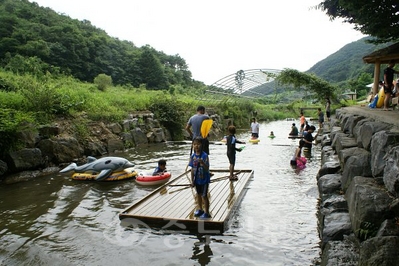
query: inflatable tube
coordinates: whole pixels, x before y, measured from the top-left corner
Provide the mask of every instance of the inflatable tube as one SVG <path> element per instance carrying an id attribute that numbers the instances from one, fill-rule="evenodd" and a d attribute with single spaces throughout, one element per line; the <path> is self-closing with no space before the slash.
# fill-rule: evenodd
<path id="1" fill-rule="evenodd" d="M 378 100 L 376 106 L 378 108 L 379 108 L 383 107 L 385 98 L 385 94 L 383 86 L 379 91 L 378 96 Z"/>
<path id="2" fill-rule="evenodd" d="M 307 159 L 305 157 L 301 157 L 296 160 L 297 165 L 297 169 L 301 170 L 305 168 L 306 166 Z"/>
<path id="3" fill-rule="evenodd" d="M 167 172 L 164 173 L 160 175 L 151 176 L 147 175 L 143 175 L 141 174 L 136 177 L 136 183 L 143 185 L 150 186 L 162 184 L 166 183 L 171 177 L 171 173 Z"/>
<path id="4" fill-rule="evenodd" d="M 255 144 L 261 141 L 259 140 L 261 139 L 255 138 L 251 138 L 250 140 L 249 138 L 249 142 Z"/>
<path id="5" fill-rule="evenodd" d="M 135 170 L 130 168 L 127 168 L 122 171 L 117 172 L 113 172 L 110 176 L 100 181 L 116 181 L 128 179 L 131 179 L 137 176 L 138 174 Z M 98 175 L 98 173 L 88 172 L 84 173 L 74 173 L 71 177 L 72 180 L 85 181 L 95 181 Z"/>

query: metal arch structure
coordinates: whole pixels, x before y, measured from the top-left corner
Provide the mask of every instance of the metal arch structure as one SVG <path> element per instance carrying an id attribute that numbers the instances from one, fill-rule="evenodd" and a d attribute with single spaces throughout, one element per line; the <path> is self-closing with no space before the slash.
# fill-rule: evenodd
<path id="1" fill-rule="evenodd" d="M 240 95 L 245 92 L 249 90 L 253 89 L 267 83 L 274 81 L 276 75 L 280 73 L 282 70 L 272 69 L 251 69 L 249 70 L 240 70 L 233 74 L 231 74 L 213 83 L 211 86 L 220 89 L 224 90 L 226 93 Z M 220 94 L 220 91 L 216 92 Z"/>

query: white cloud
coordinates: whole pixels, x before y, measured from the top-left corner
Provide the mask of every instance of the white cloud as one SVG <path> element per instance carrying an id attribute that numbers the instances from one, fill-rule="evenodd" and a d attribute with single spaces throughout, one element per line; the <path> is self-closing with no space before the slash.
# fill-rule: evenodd
<path id="1" fill-rule="evenodd" d="M 284 1 L 254 0 L 243 1 L 231 0 L 206 0 L 200 1 L 178 0 L 119 0 L 107 1 L 85 0 L 34 0 L 41 6 L 49 7 L 59 13 L 63 13 L 75 19 L 88 20 L 95 26 L 104 30 L 111 36 L 130 41 L 139 46 L 148 44 L 156 49 L 172 55 L 178 54 L 185 59 L 194 78 L 209 85 L 218 80 L 241 69 L 269 68 L 274 69 L 293 68 L 304 72 L 318 62 L 338 50 L 345 45 L 364 37 L 361 33 L 353 30 L 351 25 L 337 21 L 331 22 L 327 16 L 319 10 L 311 9 L 311 7 L 319 4 L 322 0 L 288 0 Z"/>

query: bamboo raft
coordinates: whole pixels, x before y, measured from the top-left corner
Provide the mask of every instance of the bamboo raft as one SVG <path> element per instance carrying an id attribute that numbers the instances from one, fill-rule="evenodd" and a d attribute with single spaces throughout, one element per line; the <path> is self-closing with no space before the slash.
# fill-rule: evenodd
<path id="1" fill-rule="evenodd" d="M 238 170 L 234 172 L 238 177 L 238 181 L 229 181 L 229 170 L 222 170 L 212 169 L 211 171 L 214 175 L 209 186 L 210 213 L 213 218 L 205 219 L 200 219 L 193 214 L 197 207 L 196 202 L 196 189 L 189 186 L 190 176 L 190 170 L 184 173 L 156 189 L 149 194 L 121 212 L 118 216 L 122 222 L 143 224 L 147 227 L 171 230 L 178 230 L 183 233 L 188 232 L 219 234 L 223 233 L 229 226 L 231 219 L 245 194 L 248 181 L 253 178 L 254 174 L 253 170 Z"/>

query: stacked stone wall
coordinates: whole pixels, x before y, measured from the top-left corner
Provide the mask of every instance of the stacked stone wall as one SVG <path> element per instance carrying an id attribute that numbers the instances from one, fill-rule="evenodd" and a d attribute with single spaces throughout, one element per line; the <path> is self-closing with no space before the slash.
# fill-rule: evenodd
<path id="1" fill-rule="evenodd" d="M 317 177 L 320 199 L 320 205 L 318 214 L 322 253 L 320 265 L 399 265 L 399 152 L 399 131 L 396 126 L 348 111 L 343 108 L 336 111 L 336 118 L 324 125 L 322 134 L 318 139 L 322 146 L 322 165 Z"/>

